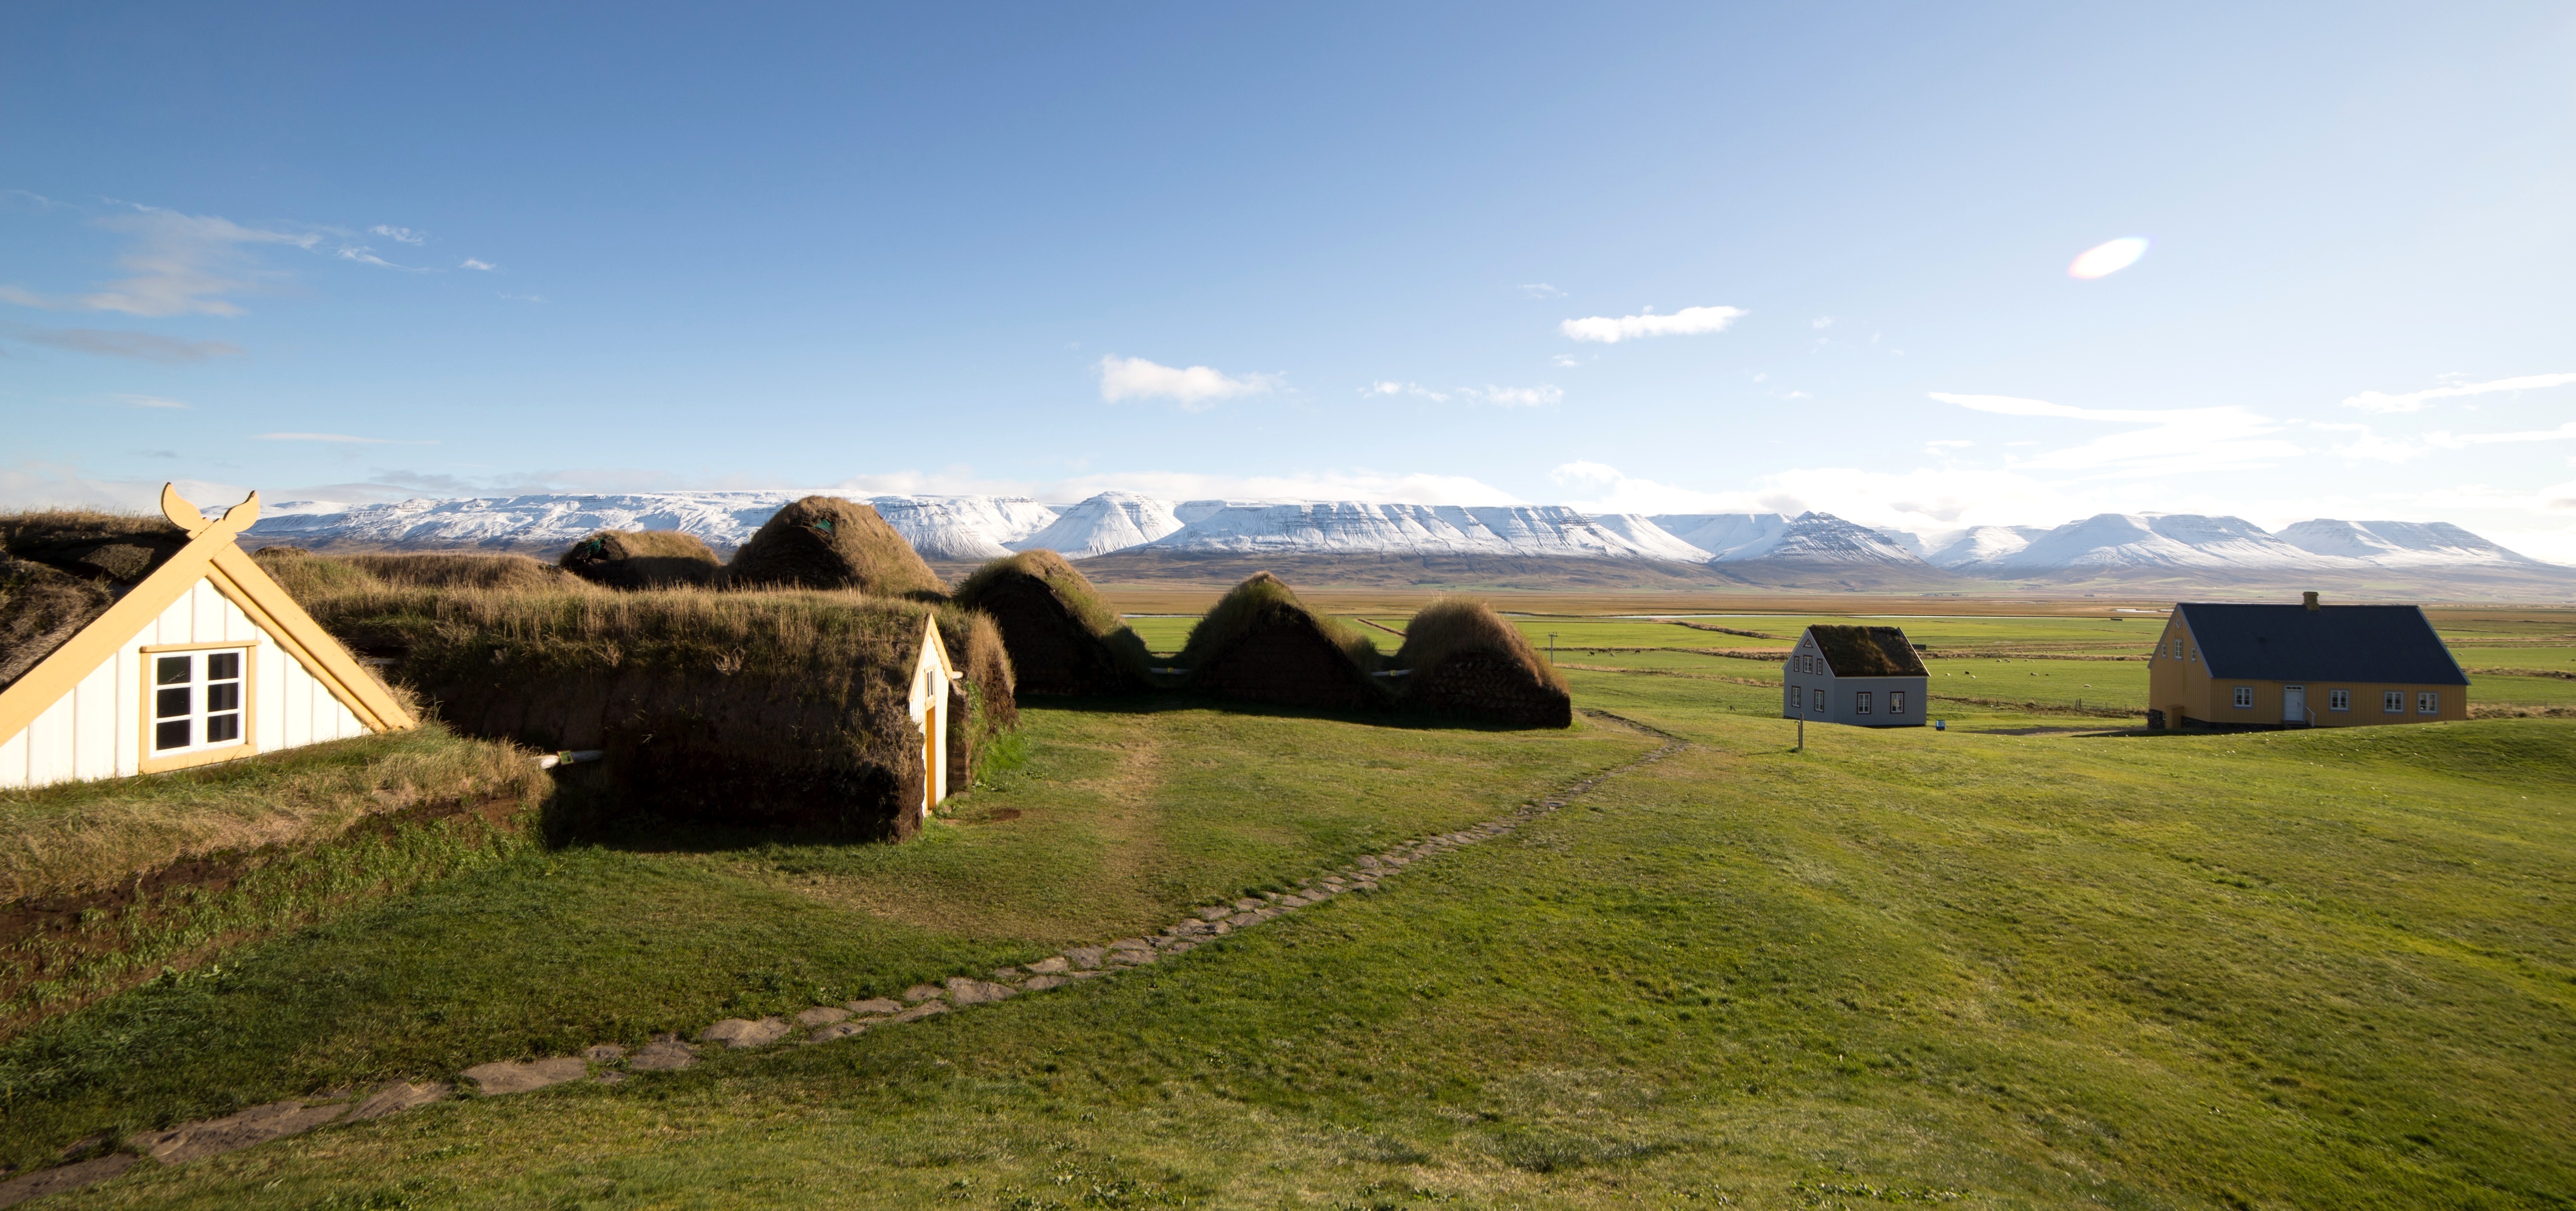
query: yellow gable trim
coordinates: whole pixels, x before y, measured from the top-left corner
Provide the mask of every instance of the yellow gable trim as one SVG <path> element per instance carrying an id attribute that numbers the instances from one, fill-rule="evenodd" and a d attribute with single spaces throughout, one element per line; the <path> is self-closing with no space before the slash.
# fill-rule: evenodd
<path id="1" fill-rule="evenodd" d="M 230 584 L 238 593 L 225 593 L 294 653 L 306 666 L 373 729 L 396 730 L 417 725 L 382 687 L 234 543 L 235 536 L 258 519 L 259 499 L 256 492 L 212 523 L 165 484 L 162 500 L 165 516 L 191 534 L 190 542 L 95 620 L 4 691 L 0 691 L 0 740 L 15 736 L 115 654 L 123 644 L 219 567 L 228 574 L 211 577 L 221 592 Z"/>

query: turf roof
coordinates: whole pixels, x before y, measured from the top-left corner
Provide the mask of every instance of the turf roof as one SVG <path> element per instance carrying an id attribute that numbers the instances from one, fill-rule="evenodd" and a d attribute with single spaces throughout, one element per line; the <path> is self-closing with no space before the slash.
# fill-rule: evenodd
<path id="1" fill-rule="evenodd" d="M 1904 632 L 1897 627 L 1844 624 L 1814 624 L 1807 629 L 1835 676 L 1928 676 L 1928 672 Z"/>

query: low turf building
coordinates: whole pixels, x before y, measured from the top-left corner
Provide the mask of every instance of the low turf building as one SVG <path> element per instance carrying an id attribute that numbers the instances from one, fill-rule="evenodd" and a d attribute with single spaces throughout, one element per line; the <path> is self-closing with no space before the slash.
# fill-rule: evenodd
<path id="1" fill-rule="evenodd" d="M 1925 721 L 1928 674 L 1914 646 L 1899 627 L 1819 624 L 1806 628 L 1784 663 L 1783 717 L 1870 727 L 1921 726 Z"/>
<path id="2" fill-rule="evenodd" d="M 1468 598 L 1445 598 L 1418 612 L 1409 622 L 1389 677 L 1399 675 L 1405 705 L 1433 713 L 1517 727 L 1569 727 L 1572 721 L 1570 694 L 1560 675 L 1536 653 L 1525 636 L 1486 603 Z"/>
<path id="3" fill-rule="evenodd" d="M 179 769 L 368 733 L 409 729 L 417 724 L 403 704 L 234 542 L 260 512 L 257 494 L 211 521 L 165 485 L 160 519 L 68 512 L 26 514 L 0 520 L 0 694 L 0 787 L 26 787 Z"/>
<path id="4" fill-rule="evenodd" d="M 1284 582 L 1267 572 L 1257 573 L 1236 586 L 1194 626 L 1178 658 L 1192 689 L 1235 700 L 1343 710 L 1369 710 L 1392 705 L 1392 696 L 1373 675 L 1380 657 L 1373 643 L 1339 620 L 1307 608 Z"/>
<path id="5" fill-rule="evenodd" d="M 1078 696 L 1136 692 L 1150 688 L 1146 672 L 1150 654 L 1142 640 L 1100 598 L 1092 583 L 1058 552 L 1035 549 L 991 561 L 961 582 L 952 599 L 960 607 L 988 614 L 999 627 L 1012 664 L 1017 692 L 1023 695 Z"/>
<path id="6" fill-rule="evenodd" d="M 2419 607 L 2411 605 L 2323 605 L 2311 591 L 2300 604 L 2178 603 L 2151 656 L 2149 727 L 2282 728 L 2329 727 L 2466 720 L 2468 678 Z"/>

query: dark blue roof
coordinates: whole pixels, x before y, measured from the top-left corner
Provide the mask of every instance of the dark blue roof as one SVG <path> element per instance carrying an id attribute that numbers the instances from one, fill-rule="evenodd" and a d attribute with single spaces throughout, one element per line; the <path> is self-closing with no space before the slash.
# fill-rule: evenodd
<path id="1" fill-rule="evenodd" d="M 2302 605 L 2183 603 L 2176 606 L 2212 677 L 2243 680 L 2467 685 L 2467 678 L 2418 606 L 2406 605 L 2328 605 L 2312 611 Z"/>

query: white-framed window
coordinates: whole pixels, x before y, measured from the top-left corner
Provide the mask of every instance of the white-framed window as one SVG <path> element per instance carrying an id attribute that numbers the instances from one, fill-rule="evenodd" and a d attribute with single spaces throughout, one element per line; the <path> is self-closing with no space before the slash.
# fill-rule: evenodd
<path id="1" fill-rule="evenodd" d="M 2404 710 L 2404 695 L 2402 691 L 2389 690 L 2383 692 L 2383 713 L 2402 714 Z"/>
<path id="2" fill-rule="evenodd" d="M 1789 688 L 1789 703 L 1792 709 L 1803 709 L 1803 688 L 1794 686 Z"/>
<path id="3" fill-rule="evenodd" d="M 2336 712 L 2344 712 L 2349 711 L 2351 694 L 2348 689 L 2330 689 L 2328 693 L 2328 710 Z"/>
<path id="4" fill-rule="evenodd" d="M 1860 715 L 1870 714 L 1872 710 L 1872 692 L 1862 691 L 1856 693 L 1854 697 L 1854 713 Z"/>
<path id="5" fill-rule="evenodd" d="M 2439 714 L 2439 696 L 2437 692 L 2426 691 L 2417 693 L 2417 713 L 2428 715 Z"/>
<path id="6" fill-rule="evenodd" d="M 151 696 L 147 704 L 148 747 L 152 757 L 161 758 L 245 743 L 247 649 L 241 648 L 214 648 L 206 650 L 148 653 Z"/>
<path id="7" fill-rule="evenodd" d="M 2239 686 L 2234 688 L 2234 707 L 2242 709 L 2251 709 L 2254 705 L 2254 691 L 2252 686 Z"/>
<path id="8" fill-rule="evenodd" d="M 1888 713 L 1892 715 L 1903 715 L 1906 710 L 1906 694 L 1902 691 L 1890 691 L 1888 697 Z"/>
<path id="9" fill-rule="evenodd" d="M 2171 642 L 2171 654 L 2173 659 L 2179 660 L 2183 658 L 2183 641 L 2178 634 Z"/>

